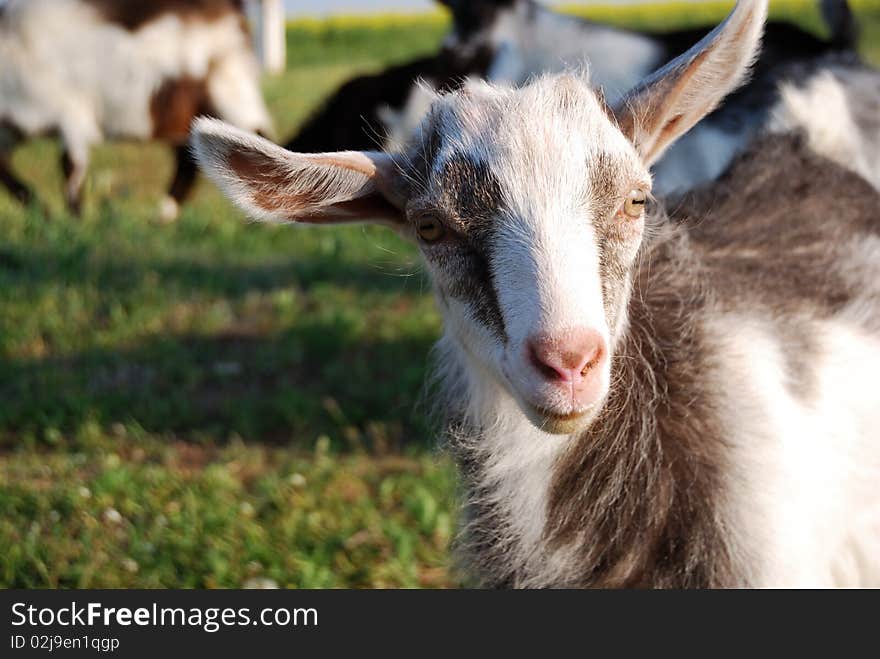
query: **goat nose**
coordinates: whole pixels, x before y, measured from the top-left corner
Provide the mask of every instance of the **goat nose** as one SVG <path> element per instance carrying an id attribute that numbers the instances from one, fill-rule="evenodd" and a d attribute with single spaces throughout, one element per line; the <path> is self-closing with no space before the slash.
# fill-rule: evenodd
<path id="1" fill-rule="evenodd" d="M 535 335 L 526 343 L 530 361 L 537 370 L 547 381 L 577 384 L 586 378 L 604 359 L 606 351 L 605 342 L 601 334 L 595 330 L 586 328 L 577 328 L 556 335 L 544 334 Z"/>

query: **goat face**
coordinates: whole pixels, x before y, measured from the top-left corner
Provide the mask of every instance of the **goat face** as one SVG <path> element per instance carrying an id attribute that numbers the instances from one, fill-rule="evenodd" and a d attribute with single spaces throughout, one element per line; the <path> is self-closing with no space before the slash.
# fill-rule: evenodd
<path id="1" fill-rule="evenodd" d="M 404 188 L 406 228 L 418 242 L 433 279 L 448 331 L 467 356 L 502 383 L 534 422 L 551 431 L 568 431 L 591 416 L 607 392 L 614 337 L 622 322 L 629 287 L 628 274 L 642 235 L 644 200 L 650 186 L 650 175 L 630 142 L 617 129 L 588 85 L 574 75 L 541 79 L 518 92 L 477 84 L 437 100 L 414 145 L 398 160 L 409 183 Z"/>
<path id="2" fill-rule="evenodd" d="M 295 154 L 207 119 L 196 126 L 196 150 L 203 168 L 251 215 L 263 219 L 323 223 L 373 218 L 389 223 L 418 243 L 434 280 L 447 328 L 473 373 L 485 372 L 498 381 L 535 424 L 552 433 L 570 433 L 587 426 L 607 394 L 615 342 L 625 327 L 630 272 L 643 234 L 645 201 L 650 189 L 649 167 L 668 145 L 715 107 L 722 97 L 741 82 L 757 47 L 766 10 L 765 0 L 742 0 L 722 26 L 633 91 L 616 111 L 609 110 L 583 80 L 570 75 L 543 78 L 517 91 L 479 83 L 437 99 L 411 145 L 400 153 Z"/>

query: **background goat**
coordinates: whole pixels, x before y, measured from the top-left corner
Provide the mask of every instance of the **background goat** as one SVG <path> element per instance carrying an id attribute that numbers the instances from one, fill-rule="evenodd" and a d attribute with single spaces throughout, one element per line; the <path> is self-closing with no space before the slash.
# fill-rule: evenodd
<path id="1" fill-rule="evenodd" d="M 176 148 L 176 172 L 160 211 L 166 221 L 176 217 L 179 205 L 190 192 L 197 171 L 186 143 L 191 120 L 198 115 L 216 115 L 248 131 L 271 132 L 271 122 L 259 89 L 259 72 L 245 24 L 241 0 L 168 0 L 138 3 L 121 0 L 9 0 L 0 15 L 0 183 L 25 204 L 33 198 L 32 191 L 10 171 L 10 152 L 25 137 L 56 133 L 62 141 L 66 199 L 71 209 L 79 213 L 90 148 L 104 138 L 161 139 Z"/>
<path id="2" fill-rule="evenodd" d="M 376 74 L 357 77 L 344 84 L 285 147 L 300 152 L 321 152 L 350 149 L 370 149 L 381 143 L 389 150 L 403 147 L 438 93 L 455 89 L 469 76 L 484 77 L 493 82 L 520 85 L 536 74 L 588 63 L 593 83 L 613 106 L 621 94 L 662 63 L 680 54 L 707 33 L 705 29 L 692 29 L 653 34 L 638 33 L 555 12 L 532 0 L 439 0 L 452 11 L 453 27 L 440 53 L 395 66 Z M 873 181 L 880 182 L 880 165 L 872 155 L 880 134 L 872 117 L 880 110 L 879 75 L 864 65 L 856 52 L 857 30 L 855 19 L 846 0 L 821 0 L 822 13 L 831 33 L 828 39 L 821 39 L 786 21 L 769 22 L 752 82 L 732 94 L 721 107 L 675 145 L 655 169 L 654 190 L 659 194 L 679 193 L 717 177 L 754 136 L 766 130 L 789 130 L 798 125 L 820 128 L 819 122 L 805 122 L 805 114 L 826 107 L 828 115 L 852 120 L 830 122 L 839 127 L 832 136 L 826 127 L 809 141 L 812 147 Z M 805 93 L 779 93 L 783 83 L 823 93 L 828 99 L 815 104 Z M 819 83 L 808 82 L 815 75 Z"/>
<path id="3" fill-rule="evenodd" d="M 613 105 L 647 74 L 682 53 L 704 36 L 709 29 L 700 28 L 645 34 L 559 13 L 533 0 L 443 0 L 453 13 L 453 29 L 447 41 L 449 47 L 467 50 L 489 46 L 494 54 L 486 76 L 490 81 L 515 85 L 525 84 L 531 77 L 545 72 L 562 70 L 588 62 L 593 85 L 602 89 L 607 101 Z M 756 63 L 755 73 L 774 68 L 783 63 L 811 58 L 836 51 L 852 51 L 856 48 L 857 30 L 855 19 L 846 0 L 818 0 L 830 33 L 828 39 L 821 39 L 788 22 L 770 20 L 765 29 L 762 52 Z"/>
<path id="4" fill-rule="evenodd" d="M 592 82 L 611 106 L 619 102 L 622 94 L 663 63 L 682 53 L 707 33 L 705 29 L 691 29 L 652 34 L 634 32 L 555 12 L 532 0 L 480 0 L 476 2 L 448 0 L 454 19 L 448 47 L 470 52 L 482 47 L 493 54 L 484 77 L 491 82 L 518 85 L 543 72 L 557 72 L 587 64 Z M 654 170 L 654 191 L 659 194 L 679 193 L 717 177 L 752 137 L 766 129 L 780 100 L 779 85 L 785 79 L 797 84 L 809 75 L 830 66 L 864 70 L 856 50 L 857 34 L 856 21 L 846 0 L 821 0 L 822 11 L 831 35 L 823 40 L 785 21 L 770 21 L 765 32 L 763 50 L 755 64 L 752 80 L 727 98 L 724 104 L 672 147 Z M 405 143 L 431 103 L 433 92 L 429 86 L 414 90 L 404 110 L 389 117 L 389 145 L 394 148 Z M 868 132 L 855 134 L 872 142 L 880 138 L 874 126 L 859 126 Z M 869 98 L 857 85 L 850 91 L 838 90 L 838 99 L 852 93 Z M 839 88 L 848 80 L 836 77 Z M 873 103 L 880 104 L 880 97 L 874 96 Z"/>
<path id="5" fill-rule="evenodd" d="M 448 91 L 459 86 L 464 79 L 471 75 L 482 76 L 486 72 L 490 59 L 490 50 L 483 48 L 471 55 L 461 55 L 453 49 L 445 48 L 438 53 L 390 67 L 378 73 L 356 77 L 343 84 L 307 121 L 286 147 L 291 150 L 305 152 L 322 152 L 352 149 L 370 149 L 381 143 L 388 133 L 388 125 L 407 104 L 417 82 L 422 81 L 440 92 Z"/>
<path id="6" fill-rule="evenodd" d="M 671 221 L 645 213 L 652 180 L 648 169 L 669 146 L 741 83 L 758 48 L 766 7 L 765 0 L 741 0 L 725 22 L 690 50 L 645 80 L 611 110 L 584 80 L 572 75 L 544 77 L 519 90 L 478 83 L 437 99 L 423 127 L 404 153 L 295 154 L 209 119 L 197 124 L 195 142 L 200 163 L 231 198 L 257 219 L 325 224 L 374 218 L 417 240 L 432 277 L 446 329 L 437 354 L 446 388 L 451 441 L 466 483 L 469 520 L 465 537 L 471 563 L 483 584 L 497 586 L 805 586 L 878 584 L 880 535 L 878 408 L 873 382 L 880 360 L 880 226 L 877 194 L 863 179 L 812 153 L 792 136 L 765 137 L 718 184 L 691 198 L 690 210 Z"/>
<path id="7" fill-rule="evenodd" d="M 611 103 L 649 72 L 681 53 L 707 33 L 707 29 L 680 30 L 656 34 L 638 33 L 555 12 L 531 0 L 437 0 L 452 12 L 452 27 L 440 52 L 349 80 L 316 111 L 285 148 L 295 151 L 312 152 L 352 149 L 370 149 L 382 143 L 391 148 L 404 144 L 430 105 L 433 92 L 443 92 L 459 87 L 468 76 L 483 77 L 496 83 L 523 84 L 533 75 L 589 63 L 594 84 L 603 89 Z M 775 81 L 763 80 L 790 62 L 817 59 L 832 53 L 844 53 L 855 61 L 856 23 L 846 0 L 822 0 L 823 13 L 832 35 L 825 41 L 787 22 L 775 21 L 768 24 L 766 47 L 757 67 L 762 98 L 752 92 L 718 122 L 734 144 L 743 147 L 751 130 L 769 110 L 776 98 L 767 98 L 766 89 L 776 90 Z M 712 176 L 704 176 L 707 154 L 696 148 L 695 153 L 682 154 L 681 164 L 687 171 L 674 175 L 676 180 L 659 184 L 664 188 L 691 187 L 693 177 L 704 181 L 717 175 L 729 159 L 728 150 L 720 165 L 713 163 Z M 421 80 L 426 89 L 415 86 Z"/>

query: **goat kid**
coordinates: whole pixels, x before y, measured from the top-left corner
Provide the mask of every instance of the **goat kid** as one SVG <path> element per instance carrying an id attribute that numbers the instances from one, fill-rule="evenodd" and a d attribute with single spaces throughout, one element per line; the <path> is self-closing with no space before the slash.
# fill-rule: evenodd
<path id="1" fill-rule="evenodd" d="M 70 208 L 78 213 L 91 147 L 105 139 L 160 139 L 176 149 L 176 173 L 159 211 L 163 220 L 172 220 L 193 186 L 197 170 L 187 143 L 191 121 L 197 115 L 216 115 L 247 131 L 271 132 L 271 122 L 259 88 L 259 69 L 251 47 L 240 0 L 164 0 L 153 2 L 128 2 L 124 0 L 9 0 L 0 11 L 0 181 L 18 200 L 27 203 L 34 197 L 30 189 L 10 171 L 11 150 L 26 137 L 57 133 L 62 143 L 66 199 Z"/>
<path id="2" fill-rule="evenodd" d="M 873 384 L 880 362 L 880 197 L 863 179 L 810 152 L 797 137 L 766 137 L 718 183 L 690 199 L 686 214 L 670 220 L 645 211 L 651 188 L 650 167 L 664 151 L 742 82 L 759 47 L 767 1 L 741 0 L 726 21 L 687 52 L 649 77 L 611 110 L 581 77 L 570 75 L 545 76 L 518 90 L 478 82 L 436 100 L 417 137 L 400 153 L 295 154 L 215 121 L 199 120 L 193 140 L 201 166 L 235 202 L 256 219 L 327 225 L 363 219 L 384 222 L 418 243 L 432 278 L 445 329 L 437 350 L 449 439 L 465 483 L 466 522 L 461 543 L 467 565 L 483 585 L 526 587 L 701 587 L 877 585 L 880 574 L 880 406 Z"/>

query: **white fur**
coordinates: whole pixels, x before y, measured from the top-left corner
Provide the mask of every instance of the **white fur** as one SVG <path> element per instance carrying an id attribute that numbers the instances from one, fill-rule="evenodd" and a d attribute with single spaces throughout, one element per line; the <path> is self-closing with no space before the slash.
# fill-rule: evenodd
<path id="1" fill-rule="evenodd" d="M 271 132 L 271 122 L 259 89 L 259 70 L 248 39 L 234 14 L 215 21 L 184 20 L 169 13 L 133 32 L 103 21 L 93 8 L 76 0 L 9 0 L 0 29 L 0 120 L 9 120 L 28 137 L 57 131 L 77 170 L 67 195 L 72 197 L 85 174 L 90 147 L 105 138 L 149 139 L 154 131 L 150 111 L 151 98 L 166 80 L 184 77 L 207 79 L 212 101 L 221 117 L 245 130 Z"/>
<path id="2" fill-rule="evenodd" d="M 801 84 L 787 83 L 780 88 L 781 101 L 773 108 L 768 130 L 781 133 L 800 129 L 806 134 L 810 148 L 860 175 L 880 189 L 880 135 L 876 119 L 863 128 L 854 115 L 854 103 L 868 102 L 867 115 L 876 115 L 880 105 L 877 94 L 880 89 L 880 74 L 874 71 L 849 71 L 833 68 L 821 72 Z M 847 90 L 855 90 L 854 95 L 847 94 Z"/>
<path id="3" fill-rule="evenodd" d="M 548 493 L 547 486 L 555 463 L 567 446 L 566 438 L 542 432 L 527 419 L 494 375 L 480 367 L 470 366 L 465 372 L 467 390 L 473 393 L 466 411 L 472 423 L 478 423 L 483 429 L 478 445 L 471 447 L 485 458 L 483 483 L 491 493 L 488 503 L 500 506 L 511 522 L 510 536 L 498 539 L 499 543 L 516 542 L 516 551 L 534 574 L 545 574 L 556 570 L 564 561 L 563 555 L 548 561 L 543 541 Z M 448 326 L 447 331 L 456 331 Z"/>
<path id="4" fill-rule="evenodd" d="M 613 105 L 643 78 L 662 63 L 663 50 L 653 39 L 645 35 L 580 21 L 541 7 L 537 8 L 534 21 L 530 20 L 528 8 L 522 4 L 516 4 L 511 9 L 501 12 L 489 35 L 490 43 L 499 51 L 487 76 L 488 81 L 519 86 L 541 73 L 559 72 L 588 65 L 593 84 L 604 92 L 607 101 Z"/>
<path id="5" fill-rule="evenodd" d="M 219 95 L 215 100 L 223 118 L 247 130 L 268 130 L 271 124 L 256 83 L 259 76 L 249 43 L 234 15 L 212 22 L 185 21 L 168 14 L 133 33 L 102 21 L 92 8 L 75 0 L 12 0 L 5 12 L 8 17 L 0 44 L 0 117 L 7 117 L 29 134 L 37 134 L 61 127 L 63 133 L 80 131 L 85 142 L 114 137 L 147 139 L 151 136 L 150 99 L 164 80 L 182 77 L 204 78 L 211 74 L 210 88 Z"/>
<path id="6" fill-rule="evenodd" d="M 717 318 L 707 329 L 721 350 L 716 375 L 727 394 L 723 410 L 729 428 L 737 430 L 730 438 L 735 468 L 728 481 L 728 518 L 731 529 L 739 529 L 735 544 L 752 559 L 745 563 L 753 566 L 752 584 L 769 587 L 880 586 L 880 504 L 875 495 L 880 472 L 878 437 L 880 410 L 870 393 L 880 361 L 880 340 L 847 322 L 835 321 L 815 325 L 815 336 L 821 339 L 815 353 L 820 363 L 818 389 L 814 400 L 803 401 L 792 395 L 786 384 L 786 369 L 776 333 L 761 320 L 737 315 Z"/>

